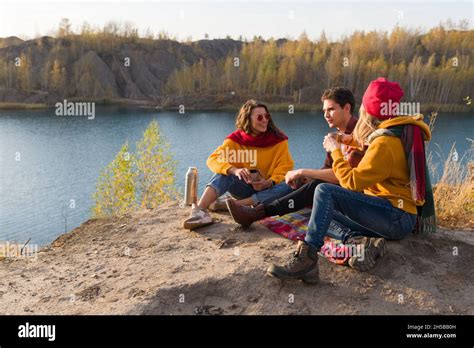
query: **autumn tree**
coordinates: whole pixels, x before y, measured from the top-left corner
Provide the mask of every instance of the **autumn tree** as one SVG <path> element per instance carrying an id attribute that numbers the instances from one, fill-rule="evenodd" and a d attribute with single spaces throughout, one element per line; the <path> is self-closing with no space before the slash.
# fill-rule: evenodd
<path id="1" fill-rule="evenodd" d="M 59 24 L 57 35 L 58 37 L 63 38 L 69 36 L 73 33 L 71 29 L 71 24 L 68 18 L 62 18 Z"/>

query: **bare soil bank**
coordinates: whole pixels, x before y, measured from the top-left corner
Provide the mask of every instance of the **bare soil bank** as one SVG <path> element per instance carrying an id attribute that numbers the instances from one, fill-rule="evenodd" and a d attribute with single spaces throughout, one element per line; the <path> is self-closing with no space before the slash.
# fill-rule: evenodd
<path id="1" fill-rule="evenodd" d="M 181 220 L 189 214 L 188 209 L 181 209 L 173 201 L 154 210 L 147 210 L 119 219 L 89 220 L 71 232 L 63 235 L 39 252 L 37 259 L 6 259 L 0 262 L 0 314 L 274 314 L 474 314 L 474 271 L 474 232 L 443 230 L 430 239 L 422 239 L 412 236 L 400 242 L 389 242 L 386 255 L 370 272 L 362 273 L 320 259 L 321 282 L 313 286 L 297 282 L 282 282 L 264 274 L 270 262 L 283 262 L 295 248 L 294 243 L 275 234 L 257 223 L 245 231 L 237 226 L 227 214 L 212 214 L 219 223 L 191 232 L 181 229 Z"/>

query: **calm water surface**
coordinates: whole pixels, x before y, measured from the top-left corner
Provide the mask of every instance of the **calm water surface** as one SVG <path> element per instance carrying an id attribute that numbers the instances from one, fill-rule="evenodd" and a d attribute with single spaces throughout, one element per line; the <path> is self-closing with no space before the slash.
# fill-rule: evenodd
<path id="1" fill-rule="evenodd" d="M 199 169 L 200 191 L 212 174 L 204 164 L 208 156 L 222 141 L 224 137 L 234 130 L 234 112 L 190 112 L 183 115 L 173 112 L 156 112 L 148 110 L 111 107 L 97 107 L 95 119 L 89 120 L 85 117 L 59 117 L 54 115 L 54 110 L 30 111 L 0 111 L 0 241 L 25 242 L 28 238 L 32 238 L 30 243 L 43 244 L 49 243 L 66 230 L 76 227 L 89 218 L 92 194 L 101 169 L 113 159 L 123 143 L 127 141 L 133 145 L 139 140 L 150 121 L 157 120 L 171 147 L 178 164 L 177 181 L 181 192 L 184 185 L 184 175 L 188 166 L 195 166 Z M 329 130 L 321 114 L 305 112 L 292 115 L 284 113 L 272 113 L 276 123 L 290 138 L 290 148 L 297 167 L 321 167 L 325 155 L 322 146 L 323 137 Z M 428 149 L 440 151 L 433 143 L 438 144 L 445 157 L 454 141 L 460 158 L 471 145 L 466 138 L 473 138 L 474 114 L 445 114 L 438 116 L 432 143 Z"/>

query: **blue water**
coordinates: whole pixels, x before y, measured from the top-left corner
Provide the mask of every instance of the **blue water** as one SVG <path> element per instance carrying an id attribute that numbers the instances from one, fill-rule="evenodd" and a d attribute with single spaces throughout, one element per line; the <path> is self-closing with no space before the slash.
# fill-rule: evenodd
<path id="1" fill-rule="evenodd" d="M 199 184 L 201 191 L 211 175 L 205 164 L 208 155 L 222 142 L 224 137 L 234 130 L 234 112 L 188 112 L 184 115 L 177 112 L 158 112 L 151 110 L 110 107 L 97 107 L 95 119 L 89 120 L 85 117 L 59 117 L 54 115 L 54 110 L 30 111 L 0 111 L 0 240 L 22 243 L 31 238 L 31 243 L 44 244 L 51 242 L 60 234 L 77 226 L 88 219 L 95 185 L 101 169 L 113 159 L 123 143 L 128 141 L 132 146 L 139 140 L 150 121 L 157 120 L 163 134 L 171 145 L 174 156 L 178 163 L 177 182 L 182 193 L 187 166 L 196 166 L 199 171 Z M 321 114 L 305 112 L 292 115 L 284 113 L 272 113 L 276 124 L 286 132 L 290 140 L 290 148 L 297 167 L 321 167 L 325 155 L 322 146 L 323 137 L 329 130 Z M 438 117 L 430 149 L 439 150 L 432 145 L 438 143 L 445 157 L 454 141 L 460 158 L 471 145 L 465 138 L 473 138 L 474 114 L 443 114 Z"/>

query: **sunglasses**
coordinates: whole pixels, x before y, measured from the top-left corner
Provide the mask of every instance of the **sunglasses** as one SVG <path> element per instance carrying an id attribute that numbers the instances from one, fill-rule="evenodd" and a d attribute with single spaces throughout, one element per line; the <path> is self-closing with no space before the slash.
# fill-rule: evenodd
<path id="1" fill-rule="evenodd" d="M 256 117 L 257 121 L 262 121 L 265 117 L 265 120 L 269 120 L 271 116 L 270 115 L 269 113 L 264 113 L 266 114 L 257 114 Z"/>

